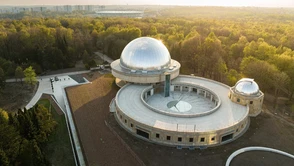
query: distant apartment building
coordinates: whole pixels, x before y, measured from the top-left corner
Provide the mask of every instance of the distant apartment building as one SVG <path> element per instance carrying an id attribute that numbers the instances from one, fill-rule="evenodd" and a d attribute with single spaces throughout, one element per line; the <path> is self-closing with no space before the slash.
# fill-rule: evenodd
<path id="1" fill-rule="evenodd" d="M 31 9 L 29 8 L 18 8 L 18 12 L 20 12 L 31 11 Z"/>
<path id="2" fill-rule="evenodd" d="M 89 12 L 94 11 L 94 5 L 85 5 L 84 8 L 84 10 L 89 11 Z"/>
<path id="3" fill-rule="evenodd" d="M 43 12 L 47 10 L 47 7 L 34 7 L 30 9 L 32 10 L 30 11 L 35 12 Z"/>
<path id="4" fill-rule="evenodd" d="M 82 5 L 75 5 L 74 8 L 74 10 L 79 10 L 80 11 L 84 10 L 84 6 Z"/>
<path id="5" fill-rule="evenodd" d="M 67 12 L 72 12 L 73 10 L 72 6 L 68 5 L 65 5 L 64 7 L 64 11 Z"/>
<path id="6" fill-rule="evenodd" d="M 91 5 L 65 5 L 63 6 L 36 6 L 24 7 L 20 6 L 2 7 L 0 5 L 0 13 L 18 13 L 27 11 L 38 12 L 51 11 L 62 12 L 66 12 L 70 13 L 76 10 L 80 11 L 84 11 L 91 12 L 98 10 L 102 10 L 106 7 L 105 6 Z"/>
<path id="7" fill-rule="evenodd" d="M 144 11 L 119 11 L 115 10 L 117 11 L 95 11 L 96 16 L 101 17 L 127 17 L 138 18 L 142 18 L 144 14 Z"/>
<path id="8" fill-rule="evenodd" d="M 63 6 L 54 6 L 52 9 L 52 11 L 61 12 L 65 11 Z"/>

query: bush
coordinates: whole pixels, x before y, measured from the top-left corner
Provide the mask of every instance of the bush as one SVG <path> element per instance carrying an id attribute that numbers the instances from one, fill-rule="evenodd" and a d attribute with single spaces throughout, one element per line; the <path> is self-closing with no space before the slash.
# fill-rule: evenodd
<path id="1" fill-rule="evenodd" d="M 89 64 L 85 64 L 85 69 L 90 70 L 90 68 Z"/>
<path id="2" fill-rule="evenodd" d="M 95 59 L 94 61 L 93 59 L 89 61 L 88 65 L 91 67 L 96 67 L 97 65 L 95 61 Z"/>

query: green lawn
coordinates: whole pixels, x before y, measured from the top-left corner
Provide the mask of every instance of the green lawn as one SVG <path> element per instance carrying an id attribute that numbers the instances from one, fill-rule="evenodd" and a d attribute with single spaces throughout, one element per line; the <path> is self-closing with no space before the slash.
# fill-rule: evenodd
<path id="1" fill-rule="evenodd" d="M 53 107 L 50 107 L 50 101 L 46 99 L 41 99 L 38 103 L 38 104 L 43 105 L 47 108 L 51 108 L 51 113 L 55 121 L 58 123 L 56 129 L 49 138 L 47 145 L 45 145 L 44 150 L 45 154 L 51 165 L 58 166 L 70 166 L 75 165 L 72 148 L 71 145 L 69 135 L 67 128 L 65 117 L 65 115 L 58 115 L 58 114 Z"/>

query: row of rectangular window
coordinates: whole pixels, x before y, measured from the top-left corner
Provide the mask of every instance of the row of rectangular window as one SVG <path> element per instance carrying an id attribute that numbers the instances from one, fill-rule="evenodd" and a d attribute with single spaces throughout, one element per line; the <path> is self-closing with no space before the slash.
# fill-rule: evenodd
<path id="1" fill-rule="evenodd" d="M 241 99 L 237 98 L 237 102 L 240 102 L 240 100 Z M 253 101 L 250 101 L 250 104 L 253 104 Z"/>
<path id="2" fill-rule="evenodd" d="M 201 137 L 200 140 L 200 142 L 205 142 L 205 137 Z M 171 140 L 171 136 L 166 136 L 166 140 Z M 178 142 L 182 142 L 182 137 L 178 137 Z M 189 138 L 189 142 L 193 142 L 194 140 L 194 138 Z M 156 138 L 160 138 L 160 134 L 156 133 Z M 213 137 L 212 136 L 211 141 L 215 141 L 215 137 Z"/>
<path id="3" fill-rule="evenodd" d="M 200 89 L 194 88 L 192 88 L 192 91 L 197 93 L 198 90 L 201 94 L 203 94 L 205 93 L 205 91 Z M 190 87 L 182 86 L 182 90 L 188 90 L 189 88 Z M 174 86 L 174 90 L 175 89 L 179 90 L 181 86 Z"/>
<path id="4" fill-rule="evenodd" d="M 205 138 L 203 136 L 200 140 L 200 142 L 205 142 Z M 166 140 L 171 140 L 171 136 L 166 136 Z M 178 142 L 182 142 L 182 137 L 178 137 Z M 189 138 L 189 142 L 193 142 L 194 140 L 194 138 Z M 156 133 L 156 138 L 160 138 L 160 134 Z M 211 141 L 215 141 L 215 137 L 213 137 L 212 136 Z M 244 124 L 242 124 L 241 127 L 241 129 L 244 128 Z M 130 126 L 133 127 L 133 125 L 131 122 Z M 240 131 L 238 130 L 240 129 L 236 129 L 236 132 Z M 125 118 L 125 123 L 127 123 L 127 121 Z"/>
<path id="5" fill-rule="evenodd" d="M 240 100 L 241 99 L 237 98 L 237 102 L 240 102 Z M 250 101 L 250 104 L 253 104 L 253 101 Z M 230 100 L 231 98 L 231 93 L 229 96 Z"/>
<path id="6" fill-rule="evenodd" d="M 205 142 L 205 138 L 203 136 L 200 140 L 200 142 Z M 166 140 L 171 140 L 171 136 L 166 136 Z M 178 137 L 178 142 L 182 142 L 182 137 Z M 193 142 L 194 140 L 194 138 L 189 138 L 189 142 Z M 160 138 L 160 134 L 156 133 L 156 138 Z M 215 137 L 213 137 L 212 136 L 211 141 L 215 141 Z M 130 124 L 132 128 L 133 126 L 132 122 L 131 124 Z M 127 123 L 127 121 L 125 118 L 125 123 Z M 121 116 L 120 116 L 121 118 L 123 117 Z"/>

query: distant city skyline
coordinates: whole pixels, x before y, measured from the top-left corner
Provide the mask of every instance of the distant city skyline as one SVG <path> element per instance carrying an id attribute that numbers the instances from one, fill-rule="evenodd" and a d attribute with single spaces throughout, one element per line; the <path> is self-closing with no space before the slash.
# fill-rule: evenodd
<path id="1" fill-rule="evenodd" d="M 0 5 L 4 6 L 5 5 L 19 6 L 22 5 L 174 5 L 197 6 L 245 6 L 268 7 L 294 7 L 294 0 L 248 0 L 244 1 L 230 0 L 204 0 L 206 1 L 200 0 L 180 0 L 182 1 L 176 0 L 106 0 L 61 0 L 63 1 L 57 0 L 0 0 Z"/>

